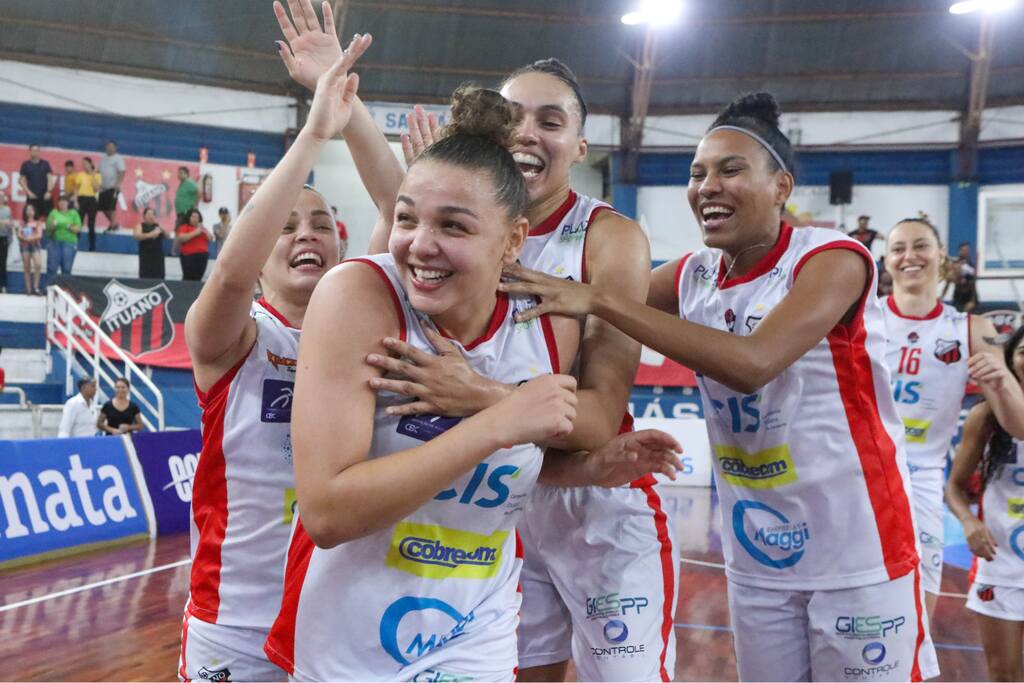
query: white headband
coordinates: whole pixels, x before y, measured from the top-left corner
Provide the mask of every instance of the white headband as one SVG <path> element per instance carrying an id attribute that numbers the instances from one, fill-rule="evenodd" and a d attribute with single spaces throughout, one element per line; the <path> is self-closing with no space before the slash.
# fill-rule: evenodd
<path id="1" fill-rule="evenodd" d="M 779 154 L 767 141 L 757 134 L 745 128 L 732 125 L 720 125 L 708 131 L 708 134 L 720 130 L 731 130 L 743 133 L 756 141 L 765 148 L 782 170 L 788 174 L 789 170 Z"/>

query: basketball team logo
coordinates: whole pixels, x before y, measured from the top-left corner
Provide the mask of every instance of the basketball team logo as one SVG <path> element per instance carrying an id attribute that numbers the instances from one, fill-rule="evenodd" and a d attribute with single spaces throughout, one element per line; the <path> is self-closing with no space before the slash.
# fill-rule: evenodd
<path id="1" fill-rule="evenodd" d="M 961 344 L 959 340 L 945 340 L 940 338 L 936 342 L 934 354 L 937 359 L 948 365 L 959 362 L 962 358 L 961 348 Z"/>
<path id="2" fill-rule="evenodd" d="M 727 326 L 729 332 L 734 332 L 736 320 L 736 315 L 732 308 L 727 309 L 724 315 L 724 319 Z"/>
<path id="3" fill-rule="evenodd" d="M 167 348 L 173 342 L 175 331 L 168 305 L 173 298 L 173 294 L 164 282 L 147 289 L 138 289 L 126 286 L 114 278 L 104 286 L 103 291 L 107 301 L 106 306 L 98 322 L 101 328 L 122 349 L 135 356 L 141 356 Z"/>
<path id="4" fill-rule="evenodd" d="M 1021 318 L 1021 312 L 1003 309 L 984 312 L 982 316 L 992 322 L 997 332 L 996 344 L 1004 344 L 1017 327 Z"/>

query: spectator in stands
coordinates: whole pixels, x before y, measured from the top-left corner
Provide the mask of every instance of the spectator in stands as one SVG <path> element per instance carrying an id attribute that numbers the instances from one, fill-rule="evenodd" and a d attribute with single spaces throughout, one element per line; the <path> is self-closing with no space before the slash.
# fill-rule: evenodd
<path id="1" fill-rule="evenodd" d="M 869 227 L 870 220 L 870 216 L 861 214 L 858 218 L 858 228 L 847 234 L 863 244 L 873 256 L 876 262 L 880 263 L 884 258 L 886 250 L 886 237 L 882 234 Z"/>
<path id="2" fill-rule="evenodd" d="M 77 207 L 83 223 L 88 226 L 89 242 L 89 251 L 95 251 L 95 230 L 98 207 L 98 196 L 102 182 L 101 175 L 96 171 L 91 157 L 83 157 L 83 170 L 76 175 L 75 192 Z"/>
<path id="3" fill-rule="evenodd" d="M 3 392 L 5 385 L 5 372 L 4 368 L 0 365 L 0 392 Z M 2 355 L 2 347 L 0 347 L 0 355 Z"/>
<path id="4" fill-rule="evenodd" d="M 8 254 L 12 233 L 15 227 L 11 209 L 6 193 L 0 191 L 0 292 L 6 292 L 7 280 L 7 266 Z"/>
<path id="5" fill-rule="evenodd" d="M 77 181 L 77 173 L 75 170 L 75 162 L 69 159 L 65 161 L 64 168 L 63 186 L 60 190 L 60 193 L 70 196 L 69 205 L 72 208 L 78 209 L 77 203 L 75 197 L 75 188 Z"/>
<path id="6" fill-rule="evenodd" d="M 34 206 L 37 218 L 44 219 L 52 208 L 51 193 L 56 182 L 56 177 L 48 161 L 40 158 L 40 148 L 38 144 L 33 144 L 29 146 L 30 159 L 21 163 L 19 183 L 26 195 L 28 204 Z"/>
<path id="7" fill-rule="evenodd" d="M 209 241 L 212 236 L 208 229 L 202 223 L 202 216 L 198 209 L 193 208 L 186 215 L 186 219 L 178 228 L 175 235 L 175 244 L 180 255 L 183 280 L 200 281 L 205 273 L 209 257 Z"/>
<path id="8" fill-rule="evenodd" d="M 26 294 L 33 295 L 42 295 L 40 284 L 42 268 L 42 244 L 44 233 L 44 222 L 37 219 L 37 212 L 34 204 L 26 203 L 24 210 L 22 223 L 17 229 L 17 234 L 23 265 Z"/>
<path id="9" fill-rule="evenodd" d="M 231 216 L 228 207 L 221 207 L 218 211 L 219 222 L 213 227 L 213 233 L 216 247 L 213 253 L 218 254 L 227 238 L 231 228 Z"/>
<path id="10" fill-rule="evenodd" d="M 119 227 L 116 221 L 117 200 L 125 174 L 126 166 L 123 158 L 117 151 L 116 141 L 108 140 L 105 146 L 105 156 L 100 160 L 99 169 L 101 180 L 98 201 L 98 210 L 104 214 L 108 221 L 107 232 L 115 230 Z"/>
<path id="11" fill-rule="evenodd" d="M 976 278 L 976 267 L 971 254 L 971 243 L 964 242 L 959 245 L 957 258 L 951 262 L 946 274 L 946 282 L 943 289 L 942 298 L 945 298 L 950 287 L 953 287 L 952 305 L 960 312 L 970 312 L 976 307 L 978 300 Z"/>
<path id="12" fill-rule="evenodd" d="M 178 172 L 179 186 L 176 192 L 175 199 L 175 208 L 177 215 L 177 223 L 180 225 L 187 223 L 187 214 L 193 209 L 198 208 L 198 189 L 195 183 L 191 179 L 189 175 L 189 171 L 187 167 L 179 167 Z"/>
<path id="13" fill-rule="evenodd" d="M 151 208 L 145 208 L 141 224 L 134 229 L 133 236 L 138 242 L 139 266 L 139 278 L 165 279 L 165 267 L 163 246 L 165 237 L 169 237 L 162 226 L 157 222 L 155 210 Z"/>
<path id="14" fill-rule="evenodd" d="M 101 407 L 95 425 L 101 432 L 111 435 L 123 434 L 128 432 L 141 431 L 144 427 L 140 408 L 129 397 L 130 385 L 128 380 L 122 377 L 115 380 L 115 396 Z"/>
<path id="15" fill-rule="evenodd" d="M 77 250 L 78 236 L 82 226 L 81 219 L 77 211 L 69 207 L 69 201 L 67 195 L 62 195 L 58 200 L 58 207 L 51 211 L 46 220 L 47 254 L 47 284 L 52 284 L 59 269 L 64 276 L 71 274 Z"/>
<path id="16" fill-rule="evenodd" d="M 332 205 L 331 207 L 332 213 L 341 241 L 340 260 L 344 260 L 347 250 L 348 236 L 345 224 L 337 218 L 337 208 Z"/>
<path id="17" fill-rule="evenodd" d="M 79 393 L 68 400 L 64 405 L 58 434 L 60 438 L 94 436 L 96 432 L 97 409 L 94 400 L 97 389 L 97 385 L 94 379 L 87 377 L 79 380 L 78 385 Z"/>

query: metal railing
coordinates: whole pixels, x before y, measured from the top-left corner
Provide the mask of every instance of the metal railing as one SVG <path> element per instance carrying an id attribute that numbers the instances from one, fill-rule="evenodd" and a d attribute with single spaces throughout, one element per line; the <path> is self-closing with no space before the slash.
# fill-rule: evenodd
<path id="1" fill-rule="evenodd" d="M 74 375 L 91 377 L 97 381 L 98 398 L 102 403 L 113 394 L 114 382 L 121 376 L 130 381 L 130 397 L 141 407 L 143 423 L 149 431 L 162 431 L 165 427 L 165 411 L 163 395 L 144 370 L 137 365 L 100 327 L 68 292 L 56 286 L 49 286 L 47 292 L 46 348 L 48 353 L 54 345 L 63 351 L 65 362 L 65 394 L 69 395 L 75 392 Z"/>
<path id="2" fill-rule="evenodd" d="M 0 393 L 9 394 L 16 394 L 19 398 L 19 408 L 24 409 L 30 407 L 26 399 L 26 393 L 22 388 L 14 386 L 5 386 Z"/>

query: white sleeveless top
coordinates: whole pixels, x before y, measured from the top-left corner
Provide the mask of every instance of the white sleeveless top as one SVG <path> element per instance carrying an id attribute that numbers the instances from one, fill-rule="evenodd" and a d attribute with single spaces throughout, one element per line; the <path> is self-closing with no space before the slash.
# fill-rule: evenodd
<path id="1" fill-rule="evenodd" d="M 191 580 L 188 610 L 199 619 L 213 623 L 268 630 L 273 622 L 280 602 L 294 491 L 290 426 L 293 385 L 300 331 L 292 326 L 263 300 L 252 305 L 251 314 L 257 325 L 256 341 L 246 357 L 204 393 L 196 389 L 202 411 L 203 445 L 195 475 L 191 511 Z"/>
<path id="2" fill-rule="evenodd" d="M 596 216 L 604 210 L 615 211 L 610 205 L 597 199 L 570 191 L 568 197 L 558 209 L 541 223 L 531 229 L 519 258 L 524 267 L 554 276 L 581 282 L 586 282 L 585 246 L 588 230 Z"/>
<path id="3" fill-rule="evenodd" d="M 476 648 L 486 652 L 496 633 L 507 640 L 491 655 L 492 670 L 512 669 L 516 662 L 515 647 L 506 647 L 516 628 L 520 596 L 517 589 L 522 553 L 514 528 L 542 465 L 542 449 L 532 444 L 498 450 L 404 520 L 383 530 L 327 550 L 314 547 L 299 520 L 289 550 L 284 601 L 266 647 L 273 661 L 296 676 L 318 680 L 388 680 L 401 678 L 406 666 L 422 671 L 444 662 L 452 648 Z M 515 323 L 508 298 L 501 295 L 486 335 L 467 345 L 456 343 L 474 371 L 504 383 L 518 383 L 559 370 L 557 348 L 547 316 L 524 325 Z M 453 427 L 460 419 L 426 415 L 400 418 L 386 414 L 386 406 L 408 399 L 394 395 L 378 394 L 370 459 L 416 447 Z M 373 266 L 392 292 L 406 342 L 426 352 L 434 353 L 422 329 L 433 324 L 410 306 L 391 255 L 378 255 L 354 260 Z"/>
<path id="4" fill-rule="evenodd" d="M 917 563 L 902 426 L 889 390 L 889 374 L 885 364 L 885 331 L 881 308 L 874 294 L 875 273 L 871 257 L 859 242 L 832 230 L 813 228 L 794 229 L 783 223 L 776 245 L 749 273 L 725 282 L 721 251 L 704 249 L 682 258 L 677 277 L 681 318 L 746 337 L 785 298 L 807 258 L 828 249 L 848 249 L 862 255 L 873 271 L 852 324 L 839 325 L 785 371 L 754 394 L 744 395 L 698 374 L 721 502 L 724 552 L 728 577 L 736 583 L 773 588 L 808 590 L 842 589 L 884 582 L 908 573 Z"/>
<path id="5" fill-rule="evenodd" d="M 946 454 L 957 429 L 958 419 L 969 377 L 967 362 L 970 355 L 969 314 L 959 312 L 951 306 L 938 301 L 930 313 L 922 318 L 906 316 L 900 313 L 894 298 L 889 296 L 883 306 L 887 336 L 886 360 L 891 374 L 892 388 L 897 409 L 905 428 L 908 464 L 912 472 L 919 469 L 944 469 Z"/>
<path id="6" fill-rule="evenodd" d="M 983 493 L 980 510 L 985 526 L 992 533 L 997 545 L 995 558 L 992 562 L 976 557 L 972 569 L 972 580 L 982 584 L 1010 587 L 1024 588 L 1024 456 L 1024 442 L 1014 439 L 1009 461 L 1001 466 L 993 477 L 986 485 Z"/>

